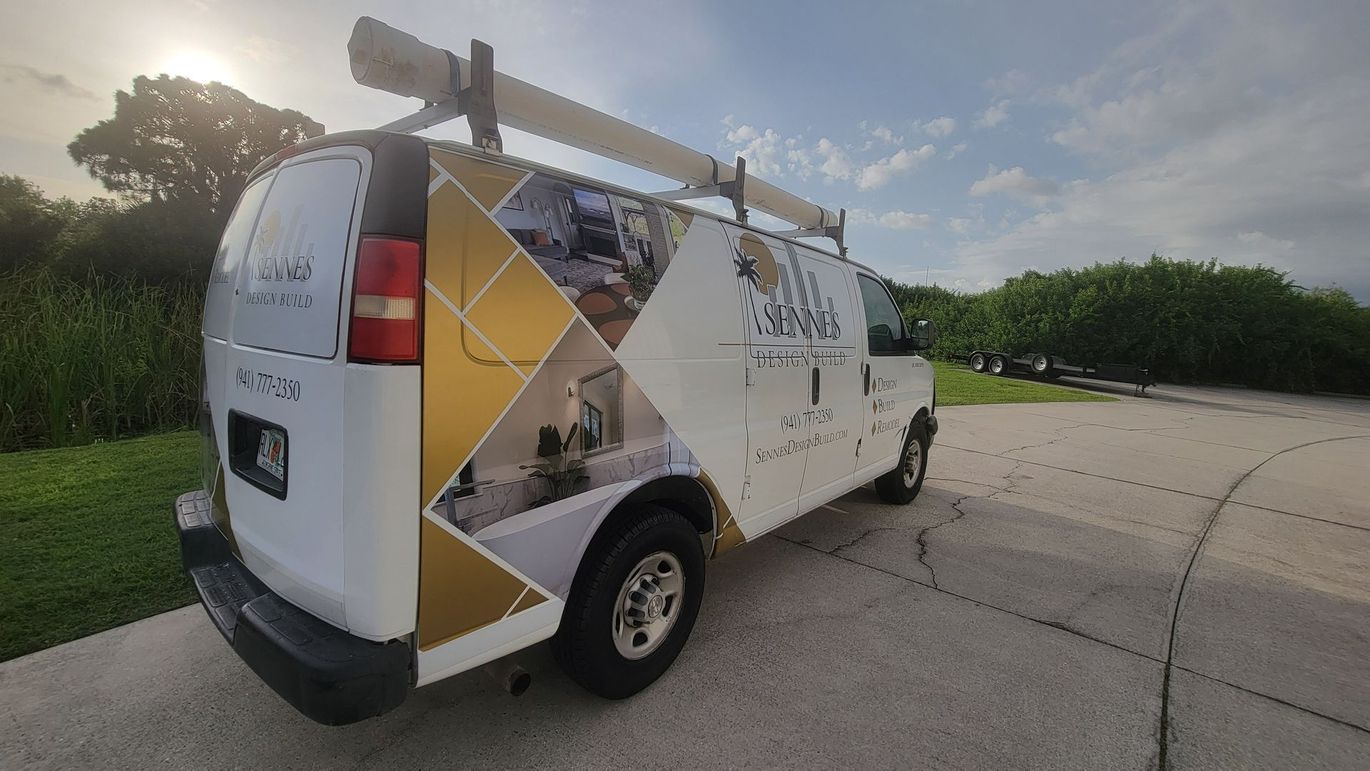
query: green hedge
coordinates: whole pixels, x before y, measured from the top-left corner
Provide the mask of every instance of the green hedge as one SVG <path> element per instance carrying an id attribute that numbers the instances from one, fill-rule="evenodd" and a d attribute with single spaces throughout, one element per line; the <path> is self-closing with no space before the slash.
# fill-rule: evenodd
<path id="1" fill-rule="evenodd" d="M 941 332 L 934 356 L 954 360 L 977 348 L 1057 352 L 1074 363 L 1131 362 L 1151 366 L 1161 381 L 1231 383 L 1283 390 L 1370 393 L 1370 313 L 1342 290 L 1302 290 L 1273 270 L 1154 258 L 1142 264 L 1121 262 L 1043 274 L 1028 272 L 987 293 L 964 294 L 936 287 L 890 284 L 907 318 L 933 318 Z M 92 273 L 77 279 L 44 267 L 27 267 L 0 275 L 0 451 L 83 444 L 187 427 L 194 422 L 198 384 L 201 289 L 186 283 L 148 284 L 139 279 Z"/>
<path id="2" fill-rule="evenodd" d="M 136 279 L 92 274 L 79 281 L 38 266 L 0 274 L 0 451 L 74 445 L 183 428 L 193 423 L 198 395 L 202 293 L 186 285 L 155 286 Z"/>
<path id="3" fill-rule="evenodd" d="M 1186 383 L 1228 383 L 1280 390 L 1370 393 L 1370 312 L 1341 289 L 1303 290 L 1272 269 L 1175 260 L 1155 256 L 1143 263 L 1118 262 L 1043 274 L 1031 270 L 993 290 L 974 294 L 891 282 L 891 287 L 907 318 L 930 318 L 937 323 L 940 335 L 933 353 L 939 358 L 956 359 L 975 349 L 1057 353 L 1076 364 L 1110 362 L 1147 364 L 1162 381 Z"/>

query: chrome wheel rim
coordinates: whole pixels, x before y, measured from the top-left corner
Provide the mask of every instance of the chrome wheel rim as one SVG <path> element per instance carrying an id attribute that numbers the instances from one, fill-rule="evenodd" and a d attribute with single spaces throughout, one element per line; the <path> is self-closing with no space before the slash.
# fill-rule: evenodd
<path id="1" fill-rule="evenodd" d="M 999 359 L 995 359 L 990 362 L 990 368 L 992 372 L 996 374 L 1000 373 L 1003 369 L 1003 361 Z"/>
<path id="2" fill-rule="evenodd" d="M 984 357 L 978 354 L 971 357 L 970 365 L 973 370 L 983 370 L 985 367 Z"/>
<path id="3" fill-rule="evenodd" d="M 914 440 L 909 445 L 905 455 L 903 469 L 903 478 L 905 486 L 911 488 L 915 484 L 922 466 L 922 459 L 921 446 L 918 441 Z"/>
<path id="4" fill-rule="evenodd" d="M 612 634 L 616 648 L 623 657 L 632 660 L 644 658 L 654 652 L 668 636 L 681 612 L 685 579 L 680 561 L 673 553 L 660 551 L 644 557 L 630 572 L 618 595 L 612 620 Z"/>

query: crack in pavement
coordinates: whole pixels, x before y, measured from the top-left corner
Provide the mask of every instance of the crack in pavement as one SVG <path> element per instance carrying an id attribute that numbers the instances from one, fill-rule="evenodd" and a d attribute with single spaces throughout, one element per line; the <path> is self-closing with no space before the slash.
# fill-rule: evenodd
<path id="1" fill-rule="evenodd" d="M 1033 461 L 1014 458 L 1002 458 L 994 453 L 956 446 L 943 442 L 941 446 L 959 451 L 1013 461 L 1020 464 L 1025 464 L 1088 477 L 1151 489 L 1163 492 L 1217 502 L 1225 500 L 1219 497 L 1197 492 L 1188 491 L 1132 480 Z M 1278 514 L 1364 531 L 1370 531 L 1370 527 L 1316 517 L 1311 515 L 1287 511 L 1240 500 L 1232 500 L 1233 503 Z M 1370 434 L 1353 436 L 1335 437 L 1320 441 L 1338 441 L 1346 439 L 1357 439 L 1370 438 Z M 986 487 L 994 487 L 985 483 L 968 482 Z M 947 481 L 965 481 L 952 479 Z"/>
<path id="2" fill-rule="evenodd" d="M 952 523 L 964 517 L 966 513 L 960 506 L 966 499 L 974 497 L 982 497 L 967 494 L 959 497 L 954 501 L 950 503 L 951 508 L 957 512 L 955 516 L 932 525 L 923 527 L 917 534 L 916 539 L 919 549 L 917 560 L 929 572 L 932 589 L 940 589 L 937 579 L 935 570 L 926 560 L 928 548 L 926 536 L 930 531 Z"/>
<path id="3" fill-rule="evenodd" d="M 970 597 L 882 567 L 824 550 L 806 542 L 797 540 L 773 532 L 768 535 L 784 542 L 799 547 L 870 570 L 983 607 L 1031 622 L 1039 624 L 1160 664 L 1164 664 L 1163 660 L 1062 625 L 1058 622 L 1046 620 L 1023 614 L 983 600 Z"/>
<path id="4" fill-rule="evenodd" d="M 1050 429 L 1053 433 L 1060 434 L 1056 438 L 1043 442 L 1029 444 L 1004 450 L 998 455 L 1001 457 L 1013 452 L 1029 449 L 1033 449 L 1047 447 L 1070 438 L 1069 436 L 1060 433 L 1066 431 L 1087 426 L 1093 424 L 1085 423 L 1080 423 L 1071 425 L 1058 427 Z"/>
<path id="5" fill-rule="evenodd" d="M 1364 727 L 1320 713 L 1314 710 L 1177 665 L 1174 658 L 1178 622 L 1190 577 L 1221 511 L 1230 503 L 1242 484 L 1266 464 L 1283 454 L 1317 444 L 1367 438 L 1361 435 L 1326 438 L 1290 447 L 1274 453 L 1241 475 L 1221 498 L 1173 489 L 1015 458 L 1006 458 L 1001 454 L 945 445 L 967 452 L 1012 460 L 1016 465 L 1005 474 L 1003 486 L 950 478 L 929 477 L 978 487 L 995 491 L 987 495 L 962 494 L 949 503 L 957 515 L 920 529 L 917 536 L 919 546 L 918 561 L 929 573 L 929 583 L 837 553 L 842 547 L 828 551 L 775 534 L 780 540 L 955 597 L 1141 657 L 1162 665 L 1161 713 L 1156 732 L 1157 746 L 1154 758 L 1158 768 L 1165 771 L 1170 768 L 1169 743 L 1171 726 L 1170 703 L 1170 680 L 1174 669 L 1235 688 L 1363 732 Z M 964 517 L 967 512 L 961 507 L 970 498 L 994 499 L 998 495 L 1013 492 L 1017 482 L 1014 475 L 1025 466 L 1038 466 L 1212 501 L 1216 503 L 1197 536 L 1175 598 L 1164 660 L 1093 636 L 1071 626 L 1075 616 L 1103 593 L 1127 587 L 1123 585 L 1105 585 L 1092 591 L 1060 620 L 1041 619 L 947 590 L 938 582 L 935 570 L 928 560 L 927 533 Z M 1003 451 L 1007 453 L 1027 448 L 1049 446 L 1070 437 L 1060 436 L 1053 440 Z M 882 530 L 892 530 L 898 528 L 874 528 L 861 534 L 848 545 Z M 1068 426 L 1058 430 L 1064 431 L 1080 426 Z M 1275 513 L 1296 514 L 1269 509 Z"/>
<path id="6" fill-rule="evenodd" d="M 977 482 L 968 480 L 946 477 L 925 476 L 925 481 L 944 481 L 970 485 L 980 487 L 988 488 L 997 492 L 1005 492 L 1005 489 L 986 482 Z"/>
<path id="7" fill-rule="evenodd" d="M 1286 448 L 1274 453 L 1246 472 L 1234 482 L 1224 497 L 1217 503 L 1197 539 L 1179 586 L 1172 614 L 1162 684 L 1159 741 L 1159 761 L 1158 766 L 1161 771 L 1168 769 L 1169 721 L 1169 700 L 1171 673 L 1174 668 L 1174 653 L 1177 628 L 1186 589 L 1194 567 L 1220 514 L 1243 483 L 1268 463 L 1284 454 L 1316 445 L 1359 438 L 1370 438 L 1370 436 L 1351 436 L 1330 438 L 1312 441 Z"/>
<path id="8" fill-rule="evenodd" d="M 920 529 L 916 537 L 919 550 L 917 560 L 929 573 L 932 588 L 940 590 L 935 570 L 927 560 L 928 548 L 926 537 L 929 532 L 962 519 L 968 513 L 960 507 L 967 500 L 971 498 L 993 499 L 996 495 L 1014 492 L 1018 482 L 1015 475 L 1022 466 L 1024 462 L 1015 460 L 1015 465 L 1004 476 L 1004 487 L 969 483 L 977 486 L 986 487 L 996 491 L 988 495 L 980 495 L 968 494 L 962 495 L 948 505 L 957 513 L 953 517 Z"/>
<path id="9" fill-rule="evenodd" d="M 869 536 L 877 532 L 898 530 L 899 528 L 881 526 L 868 529 L 862 532 L 854 538 L 847 542 L 836 546 L 829 550 L 828 553 L 834 553 L 854 546 L 859 542 Z"/>
<path id="10" fill-rule="evenodd" d="M 808 543 L 783 536 L 773 532 L 768 535 L 784 542 L 913 584 L 961 600 L 1027 621 L 1045 626 L 1155 663 L 1164 667 L 1167 662 L 1163 659 L 1140 652 L 1092 635 L 1070 626 L 1064 622 L 1039 618 L 1014 611 L 998 605 L 941 588 L 897 572 L 824 550 Z M 1178 664 L 1171 664 L 1172 668 L 1203 679 L 1244 692 L 1299 711 L 1314 717 L 1321 718 L 1363 732 L 1370 733 L 1370 729 L 1317 711 L 1266 693 L 1239 685 L 1215 676 L 1191 669 Z"/>

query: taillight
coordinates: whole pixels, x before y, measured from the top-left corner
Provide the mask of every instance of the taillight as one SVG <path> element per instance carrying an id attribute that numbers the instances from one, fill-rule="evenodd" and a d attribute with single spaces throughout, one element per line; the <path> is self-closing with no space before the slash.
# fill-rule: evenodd
<path id="1" fill-rule="evenodd" d="M 356 265 L 349 340 L 349 360 L 365 362 L 414 363 L 419 360 L 420 304 L 422 289 L 421 247 L 418 242 L 393 238 L 362 237 Z"/>

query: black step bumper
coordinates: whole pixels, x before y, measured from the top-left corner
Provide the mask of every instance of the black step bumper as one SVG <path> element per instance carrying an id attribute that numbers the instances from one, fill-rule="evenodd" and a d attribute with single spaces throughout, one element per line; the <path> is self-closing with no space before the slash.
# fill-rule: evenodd
<path id="1" fill-rule="evenodd" d="M 411 650 L 402 640 L 378 643 L 352 635 L 296 607 L 269 589 L 234 556 L 225 537 L 212 522 L 210 497 L 202 491 L 185 493 L 175 501 L 174 516 L 180 540 L 183 565 L 213 623 L 233 649 L 263 681 L 305 716 L 325 725 L 345 725 L 385 713 L 403 702 L 410 687 Z"/>

